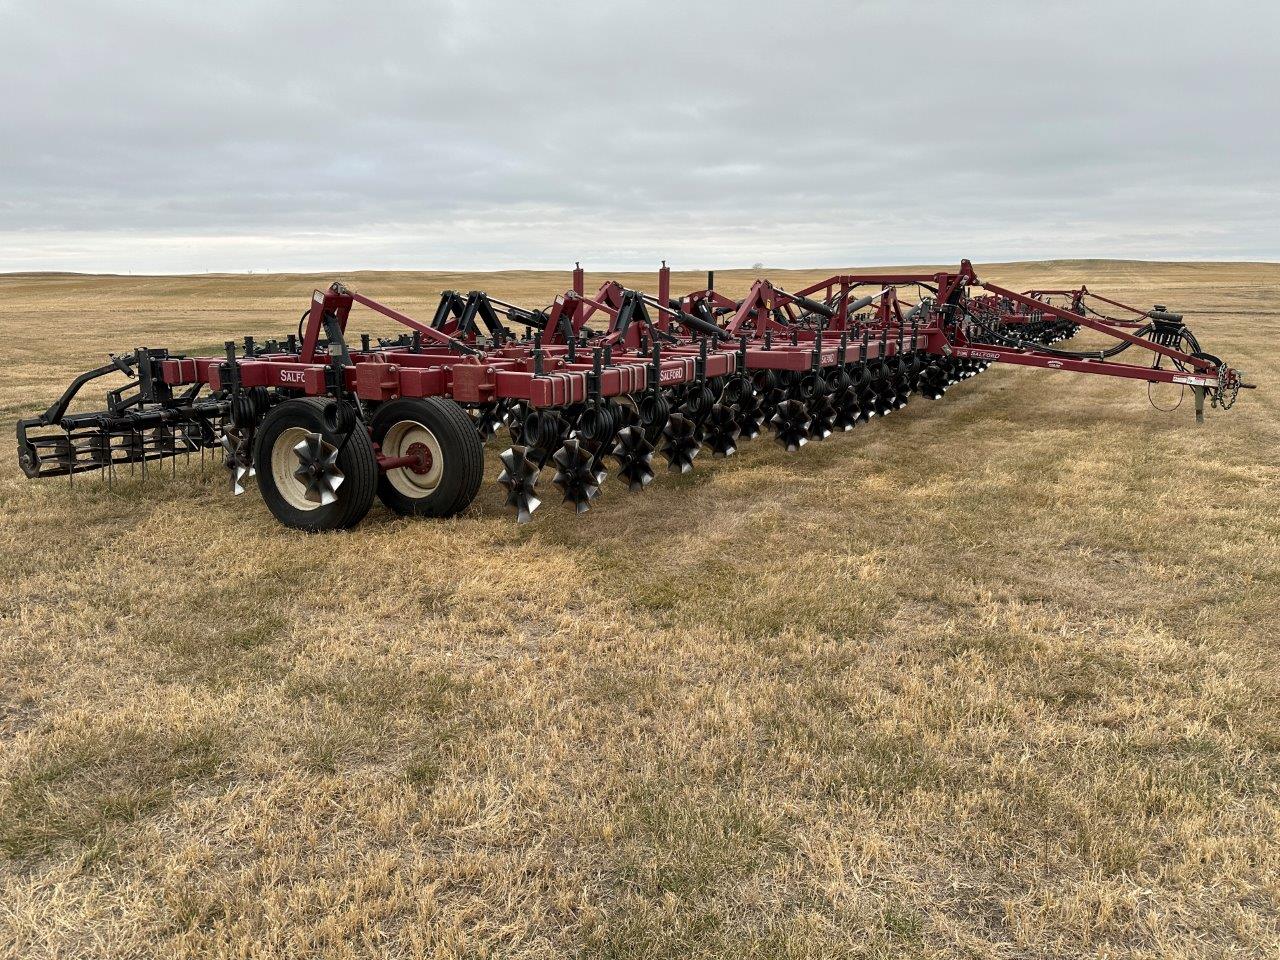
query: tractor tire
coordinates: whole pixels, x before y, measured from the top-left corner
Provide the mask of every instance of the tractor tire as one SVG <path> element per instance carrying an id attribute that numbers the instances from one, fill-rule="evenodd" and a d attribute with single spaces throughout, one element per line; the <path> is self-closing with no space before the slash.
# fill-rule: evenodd
<path id="1" fill-rule="evenodd" d="M 331 398 L 308 397 L 289 400 L 271 409 L 256 432 L 255 462 L 259 489 L 269 510 L 285 526 L 310 532 L 351 528 L 360 522 L 372 506 L 378 480 L 377 459 L 365 426 L 357 421 L 349 435 L 334 431 L 330 426 L 334 421 Z M 322 493 L 295 474 L 306 465 L 297 447 L 309 442 L 325 457 L 334 459 Z"/>
<path id="2" fill-rule="evenodd" d="M 384 403 L 373 417 L 371 427 L 373 441 L 378 444 L 384 457 L 398 457 L 425 452 L 426 461 L 423 467 L 396 467 L 383 472 L 377 482 L 377 495 L 390 510 L 403 516 L 449 517 L 466 509 L 477 494 L 483 475 L 483 444 L 469 416 L 456 402 L 442 398 L 401 398 Z"/>

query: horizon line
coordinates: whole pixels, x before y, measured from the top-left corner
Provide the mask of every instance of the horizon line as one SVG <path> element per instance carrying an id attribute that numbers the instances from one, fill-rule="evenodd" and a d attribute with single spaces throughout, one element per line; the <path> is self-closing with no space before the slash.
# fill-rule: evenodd
<path id="1" fill-rule="evenodd" d="M 575 267 L 514 266 L 495 268 L 442 267 L 417 268 L 377 267 L 292 268 L 257 270 L 167 271 L 126 271 L 64 270 L 0 270 L 0 277 L 96 277 L 111 278 L 238 277 L 305 276 L 320 273 L 384 273 L 388 274 L 423 273 L 503 274 L 508 273 L 553 273 L 572 272 Z M 1159 265 L 1212 265 L 1225 264 L 1267 266 L 1280 266 L 1280 260 L 1241 258 L 1199 259 L 1151 259 L 1128 257 L 1051 257 L 1013 260 L 971 260 L 974 264 L 992 267 L 1051 264 L 1096 263 Z M 851 266 L 816 265 L 803 267 L 784 267 L 766 265 L 669 267 L 673 273 L 704 272 L 776 271 L 797 272 L 850 269 L 854 270 L 943 265 L 950 265 L 951 261 L 918 260 L 913 262 L 873 263 Z M 586 273 L 616 272 L 621 273 L 639 273 L 656 272 L 660 267 L 604 267 L 584 267 Z"/>

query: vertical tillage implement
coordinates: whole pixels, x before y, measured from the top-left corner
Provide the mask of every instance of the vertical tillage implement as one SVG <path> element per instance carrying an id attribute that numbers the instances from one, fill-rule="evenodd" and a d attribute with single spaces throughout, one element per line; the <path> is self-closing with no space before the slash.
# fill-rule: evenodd
<path id="1" fill-rule="evenodd" d="M 913 395 L 940 400 L 951 386 L 997 362 L 1179 385 L 1192 390 L 1198 420 L 1206 402 L 1228 409 L 1245 383 L 1241 373 L 1202 349 L 1180 316 L 1160 306 L 1144 311 L 1079 289 L 1016 292 L 979 280 L 968 260 L 955 272 L 836 275 L 791 293 L 762 278 L 739 300 L 717 291 L 711 274 L 705 288 L 674 296 L 665 263 L 653 294 L 608 281 L 589 294 L 579 266 L 571 288 L 542 310 L 528 310 L 481 292 L 444 292 L 430 322 L 421 322 L 337 283 L 314 294 L 295 331 L 278 340 L 229 342 L 220 356 L 193 357 L 141 347 L 77 378 L 44 414 L 17 423 L 19 462 L 29 478 L 105 471 L 109 481 L 123 464 L 142 471 L 152 461 L 220 449 L 236 494 L 254 477 L 269 509 L 285 526 L 314 531 L 355 526 L 377 498 L 398 514 L 443 517 L 462 512 L 475 498 L 483 475 L 483 445 L 503 429 L 510 435 L 498 480 L 521 523 L 539 509 L 544 470 L 567 504 L 583 513 L 598 496 L 610 472 L 635 492 L 654 480 L 656 452 L 673 472 L 688 472 L 703 451 L 725 458 L 766 429 L 789 451 L 901 409 Z M 358 305 L 407 328 L 394 339 L 351 338 L 347 322 Z M 114 373 L 128 378 L 96 413 L 70 412 L 83 386 Z M 1059 346 L 1084 327 L 1109 339 L 1106 349 L 1070 350 Z"/>

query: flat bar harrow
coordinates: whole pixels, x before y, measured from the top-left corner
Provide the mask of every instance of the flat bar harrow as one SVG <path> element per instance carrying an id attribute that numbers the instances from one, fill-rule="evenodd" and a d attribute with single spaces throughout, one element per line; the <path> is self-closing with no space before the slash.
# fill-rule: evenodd
<path id="1" fill-rule="evenodd" d="M 483 445 L 504 429 L 510 436 L 498 480 L 520 522 L 529 521 L 541 503 L 540 478 L 547 469 L 566 504 L 583 513 L 599 495 L 610 471 L 635 492 L 655 479 L 657 453 L 672 472 L 688 472 L 703 449 L 724 458 L 767 429 L 789 451 L 901 409 L 914 396 L 940 400 L 953 385 L 999 363 L 1183 385 L 1194 392 L 1199 421 L 1206 401 L 1225 410 L 1246 385 L 1242 373 L 1203 350 L 1180 316 L 1160 306 L 1144 312 L 1085 289 L 1016 292 L 980 280 L 967 260 L 956 272 L 836 275 L 791 293 L 762 278 L 739 300 L 717 290 L 711 273 L 704 288 L 673 296 L 669 269 L 663 264 L 653 294 L 610 280 L 588 293 L 580 265 L 569 289 L 543 309 L 529 310 L 481 292 L 444 291 L 430 321 L 422 322 L 338 283 L 316 292 L 294 331 L 279 339 L 228 341 L 219 356 L 190 356 L 144 346 L 79 376 L 47 411 L 17 424 L 19 463 L 28 477 L 74 476 L 206 451 L 221 450 L 236 495 L 254 478 L 270 511 L 285 525 L 311 531 L 353 527 L 377 498 L 398 514 L 446 518 L 470 505 L 483 478 Z M 379 314 L 406 329 L 390 340 L 348 334 L 355 307 Z M 111 374 L 127 377 L 98 412 L 70 412 L 82 388 Z M 1069 350 L 1056 346 L 1084 327 L 1113 341 L 1105 349 Z M 1124 315 L 1114 319 L 1089 305 L 1095 300 Z M 1143 363 L 1116 359 L 1130 349 Z"/>

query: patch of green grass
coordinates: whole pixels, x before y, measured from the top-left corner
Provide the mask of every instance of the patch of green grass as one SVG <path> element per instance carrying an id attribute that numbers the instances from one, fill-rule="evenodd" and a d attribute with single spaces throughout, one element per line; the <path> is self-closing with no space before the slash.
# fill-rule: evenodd
<path id="1" fill-rule="evenodd" d="M 202 728 L 167 730 L 105 725 L 88 720 L 40 741 L 38 749 L 0 787 L 0 851 L 11 858 L 28 859 L 66 846 L 101 849 L 119 828 L 167 804 L 180 786 L 213 776 L 224 756 L 223 731 Z"/>
<path id="2" fill-rule="evenodd" d="M 597 939 L 584 946 L 579 955 L 584 958 L 599 958 L 603 960 L 684 960 L 696 956 L 720 955 L 726 940 L 723 918 L 716 912 L 680 912 L 672 916 L 643 904 L 630 904 L 627 911 L 611 917 Z"/>
<path id="3" fill-rule="evenodd" d="M 409 753 L 401 768 L 406 781 L 426 788 L 437 780 L 444 763 L 446 746 L 460 734 L 456 712 L 472 694 L 471 684 L 442 673 L 421 674 L 385 664 L 346 664 L 291 676 L 280 689 L 297 709 L 297 729 L 288 736 L 294 753 L 303 767 L 329 775 L 353 764 L 384 763 L 390 755 Z"/>
<path id="4" fill-rule="evenodd" d="M 823 786 L 824 794 L 834 799 L 854 799 L 874 805 L 904 803 L 917 791 L 934 791 L 959 792 L 970 780 L 965 770 L 944 759 L 935 751 L 929 749 L 917 738 L 904 733 L 884 733 L 863 730 L 851 733 L 839 758 L 828 767 Z"/>
<path id="5" fill-rule="evenodd" d="M 651 709 L 662 697 L 662 688 L 659 675 L 652 669 L 644 666 L 636 667 L 619 664 L 609 664 L 587 669 L 579 689 L 579 694 L 585 703 L 609 707 L 625 707 L 642 710 Z"/>
<path id="6" fill-rule="evenodd" d="M 909 947 L 918 947 L 923 941 L 924 920 L 919 912 L 905 905 L 891 903 L 881 909 L 879 919 L 879 928 L 884 938 L 894 945 Z"/>
<path id="7" fill-rule="evenodd" d="M 420 789 L 429 790 L 438 781 L 445 766 L 449 761 L 453 746 L 461 733 L 456 725 L 435 725 L 411 745 L 408 759 L 404 762 L 403 774 L 405 781 Z"/>
<path id="8" fill-rule="evenodd" d="M 736 880 L 787 848 L 783 825 L 748 796 L 740 792 L 698 790 L 696 797 L 689 795 L 693 788 L 677 783 L 650 782 L 633 789 L 620 815 L 624 833 L 623 852 L 614 872 L 619 888 L 649 900 L 669 894 L 682 899 L 703 895 Z"/>
<path id="9" fill-rule="evenodd" d="M 341 765 L 348 762 L 357 754 L 363 755 L 367 753 L 365 732 L 359 729 L 354 724 L 333 720 L 324 726 L 303 731 L 296 739 L 295 743 L 298 760 L 302 767 L 313 772 L 331 775 L 336 773 Z"/>
<path id="10" fill-rule="evenodd" d="M 139 638 L 140 646 L 147 650 L 167 651 L 169 655 L 161 664 L 161 676 L 180 682 L 197 681 L 214 690 L 225 689 L 248 680 L 273 680 L 280 676 L 284 668 L 275 654 L 274 645 L 288 635 L 288 624 L 282 616 L 268 609 L 242 613 L 236 605 L 212 617 L 202 613 L 195 619 L 177 618 L 173 621 L 146 631 Z"/>
<path id="11" fill-rule="evenodd" d="M 209 891 L 190 885 L 168 885 L 165 891 L 166 926 L 171 932 L 182 933 L 198 930 L 208 931 L 227 920 L 231 914 L 227 904 L 209 895 Z"/>
<path id="12" fill-rule="evenodd" d="M 391 664 L 353 663 L 297 674 L 285 683 L 285 693 L 294 700 L 316 701 L 328 707 L 334 707 L 359 720 L 377 721 L 393 713 L 403 713 L 421 719 L 437 717 L 446 713 L 469 694 L 471 685 L 443 672 L 420 673 Z"/>
<path id="13" fill-rule="evenodd" d="M 220 645 L 244 651 L 250 651 L 268 644 L 283 634 L 285 626 L 285 620 L 277 614 L 267 614 L 248 624 L 234 625 L 220 633 L 218 638 Z"/>
<path id="14" fill-rule="evenodd" d="M 1101 648 L 1072 650 L 1068 655 L 1055 657 L 1037 665 L 1027 674 L 1025 694 L 1045 702 L 1062 711 L 1080 710 L 1091 707 L 1101 702 L 1108 694 L 1116 692 L 1133 677 L 1135 671 L 1132 663 L 1114 652 Z"/>

